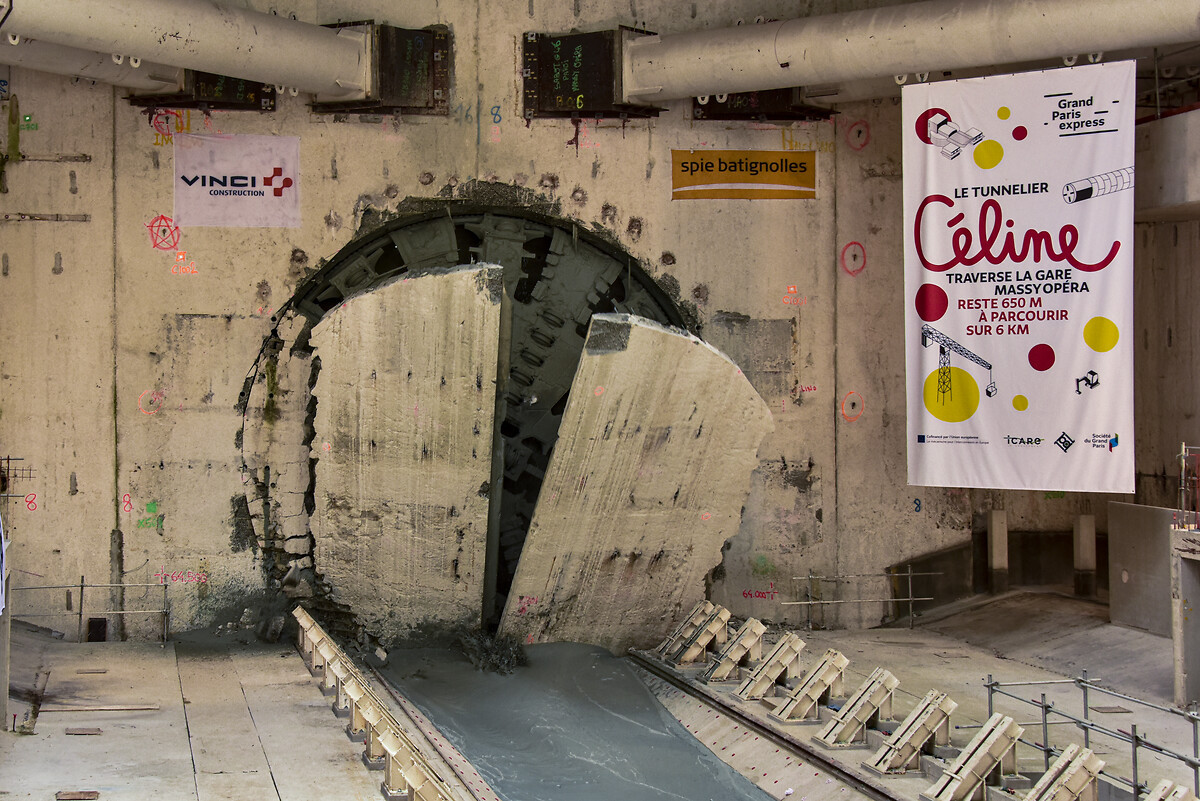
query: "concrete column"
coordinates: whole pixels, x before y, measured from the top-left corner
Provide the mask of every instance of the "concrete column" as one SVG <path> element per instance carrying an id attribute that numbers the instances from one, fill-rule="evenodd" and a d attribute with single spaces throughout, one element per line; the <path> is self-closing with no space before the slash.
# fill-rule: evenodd
<path id="1" fill-rule="evenodd" d="M 1007 514 L 1005 510 L 991 510 L 988 514 L 988 524 L 987 528 L 990 589 L 993 594 L 1005 593 L 1008 588 L 1008 545 Z"/>
<path id="2" fill-rule="evenodd" d="M 1076 596 L 1095 597 L 1097 586 L 1097 579 L 1096 575 L 1097 563 L 1095 524 L 1094 514 L 1078 515 L 1074 523 L 1073 535 L 1074 549 L 1074 589 Z"/>
<path id="3" fill-rule="evenodd" d="M 1174 692 L 1176 705 L 1182 707 L 1200 699 L 1200 617 L 1196 613 L 1195 603 L 1200 596 L 1200 562 L 1195 557 L 1200 554 L 1200 540 L 1189 530 L 1171 529 L 1171 579 Z"/>

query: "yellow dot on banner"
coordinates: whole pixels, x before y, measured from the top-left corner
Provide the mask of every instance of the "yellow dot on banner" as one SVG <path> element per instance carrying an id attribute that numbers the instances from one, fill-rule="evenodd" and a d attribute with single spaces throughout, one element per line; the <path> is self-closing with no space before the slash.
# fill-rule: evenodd
<path id="1" fill-rule="evenodd" d="M 957 367 L 935 369 L 927 377 L 923 386 L 923 398 L 925 407 L 930 414 L 941 421 L 952 423 L 963 422 L 971 418 L 978 408 L 980 398 L 979 387 L 972 375 L 965 370 Z M 939 375 L 943 370 L 947 371 L 950 391 L 939 396 Z"/>
<path id="2" fill-rule="evenodd" d="M 1011 112 L 1009 108 L 1005 106 L 1001 106 L 997 111 L 997 117 L 1002 120 L 1006 120 L 1009 119 Z"/>
<path id="3" fill-rule="evenodd" d="M 1018 411 L 1024 411 L 1028 409 L 1029 404 L 1026 396 L 1020 395 L 1013 396 L 1012 405 Z"/>
<path id="4" fill-rule="evenodd" d="M 1000 163 L 1004 155 L 1004 150 L 1001 144 L 995 140 L 984 140 L 974 149 L 974 159 L 977 165 L 983 169 L 992 169 Z"/>
<path id="5" fill-rule="evenodd" d="M 1117 344 L 1119 337 L 1119 330 L 1115 323 L 1107 318 L 1098 316 L 1091 319 L 1084 325 L 1083 337 L 1086 344 L 1096 352 L 1106 352 L 1112 349 Z"/>

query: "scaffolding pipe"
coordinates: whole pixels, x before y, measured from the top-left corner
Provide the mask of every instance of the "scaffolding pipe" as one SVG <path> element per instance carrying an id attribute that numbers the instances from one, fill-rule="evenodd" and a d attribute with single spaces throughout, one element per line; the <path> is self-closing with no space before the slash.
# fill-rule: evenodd
<path id="1" fill-rule="evenodd" d="M 915 3 L 730 28 L 627 38 L 623 51 L 623 87 L 626 101 L 646 104 L 703 95 L 827 84 L 992 65 L 1009 64 L 1074 55 L 1188 42 L 1200 39 L 1200 0 L 1042 0 L 1037 3 L 1014 3 L 1009 0 L 928 0 Z"/>
<path id="2" fill-rule="evenodd" d="M 115 52 L 192 69 L 281 86 L 330 97 L 362 96 L 368 87 L 369 52 L 364 32 L 350 28 L 333 29 L 278 16 L 201 0 L 0 0 L 0 17 L 7 15 L 2 32 L 97 52 Z"/>
<path id="3" fill-rule="evenodd" d="M 183 86 L 183 72 L 181 68 L 45 42 L 18 38 L 15 44 L 7 37 L 0 37 L 0 63 L 60 75 L 82 78 L 136 90 L 160 93 L 179 92 Z"/>

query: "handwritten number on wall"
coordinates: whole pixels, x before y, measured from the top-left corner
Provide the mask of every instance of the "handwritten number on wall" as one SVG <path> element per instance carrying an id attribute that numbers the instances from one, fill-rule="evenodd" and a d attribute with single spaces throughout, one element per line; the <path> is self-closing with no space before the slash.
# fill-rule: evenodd
<path id="1" fill-rule="evenodd" d="M 914 512 L 921 512 L 921 503 L 920 499 L 914 499 Z"/>
<path id="2" fill-rule="evenodd" d="M 122 510 L 125 512 L 132 512 L 131 498 L 130 494 L 125 494 L 122 499 L 123 501 Z"/>
<path id="3" fill-rule="evenodd" d="M 35 493 L 30 493 L 25 496 L 24 501 L 25 499 L 26 506 L 29 511 L 34 511 L 38 508 L 36 502 L 36 497 L 37 497 Z"/>

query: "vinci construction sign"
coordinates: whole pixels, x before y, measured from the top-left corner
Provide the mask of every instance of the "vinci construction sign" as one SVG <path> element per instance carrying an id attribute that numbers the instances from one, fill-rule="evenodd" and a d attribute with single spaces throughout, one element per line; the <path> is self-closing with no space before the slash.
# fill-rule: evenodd
<path id="1" fill-rule="evenodd" d="M 174 221 L 178 226 L 243 227 L 276 227 L 297 228 L 301 225 L 299 187 L 299 137 L 243 135 L 205 135 L 175 134 L 174 140 L 175 182 L 174 190 L 175 204 Z"/>
<path id="2" fill-rule="evenodd" d="M 903 88 L 903 123 L 908 472 L 910 485 L 1132 493 L 1134 488 L 1133 397 L 1133 256 L 1134 62 L 1128 62 L 908 86 Z"/>

